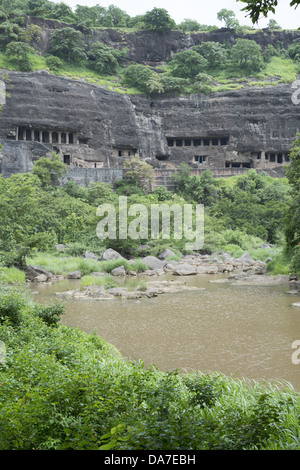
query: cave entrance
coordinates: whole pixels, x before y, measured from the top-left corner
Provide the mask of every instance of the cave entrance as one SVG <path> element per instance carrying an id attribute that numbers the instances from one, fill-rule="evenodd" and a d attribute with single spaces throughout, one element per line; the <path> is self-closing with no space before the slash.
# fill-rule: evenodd
<path id="1" fill-rule="evenodd" d="M 70 165 L 71 161 L 71 156 L 69 154 L 65 154 L 64 156 L 63 154 L 63 161 L 66 165 Z"/>
<path id="2" fill-rule="evenodd" d="M 156 159 L 160 161 L 164 161 L 169 160 L 169 156 L 165 155 L 158 155 L 157 154 Z"/>
<path id="3" fill-rule="evenodd" d="M 49 132 L 47 131 L 43 131 L 42 134 L 42 142 L 45 143 L 49 143 Z"/>

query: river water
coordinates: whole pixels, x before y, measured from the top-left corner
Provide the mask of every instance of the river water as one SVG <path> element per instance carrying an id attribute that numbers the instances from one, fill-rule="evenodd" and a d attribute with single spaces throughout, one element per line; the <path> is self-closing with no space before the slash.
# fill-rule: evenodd
<path id="1" fill-rule="evenodd" d="M 205 291 L 187 292 L 175 294 L 162 294 L 157 297 L 131 300 L 119 299 L 107 301 L 65 300 L 66 312 L 62 319 L 63 324 L 83 330 L 90 333 L 95 332 L 117 348 L 123 356 L 131 360 L 140 359 L 147 365 L 155 364 L 160 370 L 167 371 L 177 369 L 187 372 L 198 370 L 203 372 L 218 371 L 228 376 L 253 379 L 264 382 L 289 381 L 300 392 L 300 364 L 293 364 L 292 355 L 297 350 L 292 347 L 293 342 L 300 339 L 300 309 L 291 306 L 292 302 L 300 302 L 300 295 L 288 295 L 289 286 L 256 286 L 235 285 L 208 282 L 223 277 L 211 275 L 198 275 L 184 277 L 187 284 L 199 287 L 205 287 Z M 36 300 L 45 303 L 57 298 L 56 293 L 79 287 L 80 281 L 62 281 L 49 284 L 34 285 L 33 290 L 37 291 Z"/>

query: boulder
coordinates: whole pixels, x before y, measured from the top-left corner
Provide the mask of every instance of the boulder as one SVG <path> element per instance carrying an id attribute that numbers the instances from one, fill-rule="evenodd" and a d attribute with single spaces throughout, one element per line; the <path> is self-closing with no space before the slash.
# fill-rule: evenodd
<path id="1" fill-rule="evenodd" d="M 69 279 L 80 279 L 82 275 L 81 271 L 79 270 L 77 270 L 73 272 L 68 274 L 67 277 Z"/>
<path id="2" fill-rule="evenodd" d="M 106 250 L 102 253 L 102 254 L 100 258 L 101 261 L 106 261 L 118 259 L 123 257 L 116 251 L 110 248 Z"/>
<path id="3" fill-rule="evenodd" d="M 218 267 L 216 266 L 207 266 L 206 269 L 206 274 L 217 274 L 219 271 Z"/>
<path id="4" fill-rule="evenodd" d="M 85 253 L 85 258 L 90 259 L 97 259 L 97 254 L 96 256 L 93 252 L 87 251 Z"/>
<path id="5" fill-rule="evenodd" d="M 151 256 L 147 256 L 141 260 L 148 266 L 150 270 L 158 270 L 163 269 L 164 265 L 165 267 L 166 262 L 157 258 L 158 257 Z"/>
<path id="6" fill-rule="evenodd" d="M 175 264 L 168 262 L 164 267 L 164 272 L 173 272 L 175 268 L 176 264 Z"/>
<path id="7" fill-rule="evenodd" d="M 47 282 L 48 279 L 46 275 L 45 274 L 41 274 L 39 275 L 34 278 L 34 282 Z"/>
<path id="8" fill-rule="evenodd" d="M 164 249 L 166 250 L 162 250 L 164 251 L 158 255 L 158 258 L 161 260 L 166 260 L 167 257 L 171 256 L 175 256 L 175 253 L 172 251 L 168 249 Z"/>
<path id="9" fill-rule="evenodd" d="M 237 258 L 237 261 L 240 261 L 241 263 L 250 264 L 252 265 L 256 263 L 255 262 L 248 253 L 244 253 L 241 257 Z"/>
<path id="10" fill-rule="evenodd" d="M 197 270 L 197 274 L 205 274 L 207 269 L 207 267 L 205 266 L 200 266 L 202 265 L 198 266 L 197 265 L 196 272 Z"/>
<path id="11" fill-rule="evenodd" d="M 173 273 L 176 275 L 193 275 L 197 273 L 196 268 L 193 266 L 189 264 L 185 263 L 181 264 L 179 264 L 175 266 Z"/>
<path id="12" fill-rule="evenodd" d="M 26 279 L 32 281 L 36 281 L 39 276 L 43 275 L 43 277 L 40 277 L 38 281 L 36 282 L 46 282 L 52 279 L 53 278 L 53 274 L 45 269 L 44 268 L 35 266 L 29 265 L 26 270 L 25 275 Z"/>
<path id="13" fill-rule="evenodd" d="M 124 276 L 126 275 L 126 271 L 124 267 L 125 266 L 115 267 L 111 272 L 111 275 L 116 276 Z"/>

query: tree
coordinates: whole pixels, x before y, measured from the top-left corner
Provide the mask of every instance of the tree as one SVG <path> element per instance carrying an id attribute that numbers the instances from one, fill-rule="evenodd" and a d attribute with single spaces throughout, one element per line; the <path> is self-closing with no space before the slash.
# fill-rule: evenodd
<path id="1" fill-rule="evenodd" d="M 99 42 L 95 42 L 91 48 L 88 54 L 89 60 L 91 61 L 93 68 L 100 73 L 111 74 L 115 73 L 118 66 L 118 62 L 117 58 L 120 52 L 120 51 L 116 50 L 113 48 Z"/>
<path id="2" fill-rule="evenodd" d="M 207 41 L 197 46 L 194 46 L 193 49 L 204 57 L 208 62 L 209 67 L 214 69 L 216 68 L 223 67 L 227 59 L 227 52 L 224 46 L 218 42 L 211 41 Z"/>
<path id="3" fill-rule="evenodd" d="M 55 4 L 53 2 L 46 0 L 28 0 L 27 6 L 27 10 L 26 11 L 28 15 L 33 16 L 37 16 L 44 17 L 47 15 L 49 15 L 53 8 Z"/>
<path id="4" fill-rule="evenodd" d="M 261 46 L 252 40 L 238 38 L 235 43 L 231 50 L 231 57 L 233 64 L 237 65 L 237 66 L 250 72 L 259 70 L 263 67 L 263 62 Z"/>
<path id="5" fill-rule="evenodd" d="M 274 30 L 280 30 L 282 29 L 280 25 L 273 19 L 270 19 L 268 23 L 267 28 Z"/>
<path id="6" fill-rule="evenodd" d="M 125 160 L 123 165 L 125 172 L 125 179 L 129 181 L 129 183 L 135 183 L 139 187 L 145 191 L 150 191 L 152 186 L 154 175 L 154 171 L 153 167 L 144 161 L 140 159 L 139 155 L 132 155 L 131 157 Z"/>
<path id="7" fill-rule="evenodd" d="M 154 72 L 152 71 L 150 67 L 139 64 L 132 64 L 125 69 L 124 74 L 124 83 L 130 86 L 135 87 L 144 92 L 148 92 L 148 83 L 152 76 Z"/>
<path id="8" fill-rule="evenodd" d="M 17 42 L 22 41 L 23 36 L 23 32 L 22 28 L 18 25 L 9 21 L 5 21 L 0 24 L 0 45 L 5 46 L 11 42 Z"/>
<path id="9" fill-rule="evenodd" d="M 52 34 L 51 41 L 51 53 L 57 56 L 70 62 L 78 63 L 83 60 L 87 60 L 87 56 L 85 52 L 86 46 L 83 34 L 71 27 L 66 27 L 56 31 Z"/>
<path id="10" fill-rule="evenodd" d="M 263 58 L 265 62 L 269 62 L 273 56 L 278 56 L 279 54 L 277 50 L 276 50 L 272 44 L 268 44 L 263 53 Z"/>
<path id="11" fill-rule="evenodd" d="M 292 59 L 300 62 L 300 45 L 299 43 L 295 43 L 291 45 L 290 45 L 287 50 L 287 55 Z"/>
<path id="12" fill-rule="evenodd" d="M 228 28 L 235 28 L 239 26 L 239 23 L 233 11 L 232 10 L 222 9 L 217 14 L 217 19 L 220 21 L 224 21 L 225 23 L 225 27 Z"/>
<path id="13" fill-rule="evenodd" d="M 47 16 L 51 17 L 52 18 L 57 19 L 64 22 L 70 23 L 75 22 L 76 18 L 71 8 L 66 4 L 62 2 L 60 3 L 56 3 L 53 7 L 52 9 Z"/>
<path id="14" fill-rule="evenodd" d="M 247 4 L 242 10 L 248 12 L 253 24 L 258 21 L 261 14 L 266 18 L 270 12 L 275 14 L 275 8 L 278 4 L 278 0 L 236 0 L 238 1 Z M 291 7 L 295 6 L 295 9 L 300 4 L 300 0 L 293 0 L 289 3 Z"/>
<path id="15" fill-rule="evenodd" d="M 107 9 L 107 17 L 108 15 L 111 17 L 112 21 L 113 27 L 126 27 L 130 18 L 130 16 L 125 12 L 119 8 L 113 5 L 109 5 Z"/>
<path id="16" fill-rule="evenodd" d="M 35 50 L 30 46 L 26 43 L 22 42 L 14 41 L 9 43 L 6 47 L 6 54 L 11 60 L 15 61 L 20 70 L 24 71 L 28 71 L 32 70 L 32 65 L 30 61 L 29 55 L 30 53 L 34 54 Z"/>
<path id="17" fill-rule="evenodd" d="M 39 158 L 33 165 L 33 174 L 37 176 L 40 180 L 43 188 L 47 188 L 49 187 L 58 185 L 60 180 L 67 172 L 67 166 L 62 162 L 59 154 L 52 152 L 50 158 L 44 157 Z"/>
<path id="18" fill-rule="evenodd" d="M 300 134 L 297 134 L 298 138 L 294 141 L 290 156 L 291 162 L 286 172 L 286 175 L 293 191 L 293 199 L 286 216 L 285 231 L 287 247 L 287 250 L 292 258 L 293 265 L 300 274 Z"/>
<path id="19" fill-rule="evenodd" d="M 188 50 L 177 53 L 172 61 L 170 61 L 169 65 L 173 76 L 177 77 L 194 79 L 198 74 L 206 69 L 208 65 L 208 61 L 201 55 L 194 50 Z"/>
<path id="20" fill-rule="evenodd" d="M 144 29 L 151 30 L 159 32 L 164 32 L 170 30 L 176 26 L 175 22 L 170 16 L 166 10 L 162 8 L 153 8 L 152 10 L 147 12 L 144 16 Z"/>
<path id="21" fill-rule="evenodd" d="M 196 77 L 196 79 L 193 85 L 193 90 L 197 93 L 208 93 L 212 91 L 211 82 L 213 81 L 213 77 L 205 73 L 199 73 Z"/>
<path id="22" fill-rule="evenodd" d="M 201 26 L 200 25 L 196 20 L 188 19 L 184 19 L 177 27 L 185 32 L 190 31 L 188 32 L 192 32 L 199 31 Z"/>

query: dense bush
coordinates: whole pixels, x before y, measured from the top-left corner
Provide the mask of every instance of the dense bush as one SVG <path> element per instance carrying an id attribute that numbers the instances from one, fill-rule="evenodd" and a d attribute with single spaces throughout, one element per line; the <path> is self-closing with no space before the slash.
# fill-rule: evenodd
<path id="1" fill-rule="evenodd" d="M 290 388 L 280 392 L 278 388 L 227 378 L 221 374 L 180 374 L 176 371 L 162 372 L 153 367 L 145 368 L 142 362 L 128 362 L 109 344 L 95 335 L 90 335 L 77 329 L 64 326 L 57 321 L 61 311 L 46 305 L 38 306 L 25 294 L 2 290 L 0 294 L 1 315 L 0 336 L 6 347 L 6 362 L 0 364 L 0 450 L 103 450 L 107 449 L 126 450 L 202 450 L 293 449 L 300 448 L 297 421 L 300 410 L 299 396 Z M 8 311 L 14 311 L 13 315 L 5 316 Z"/>

